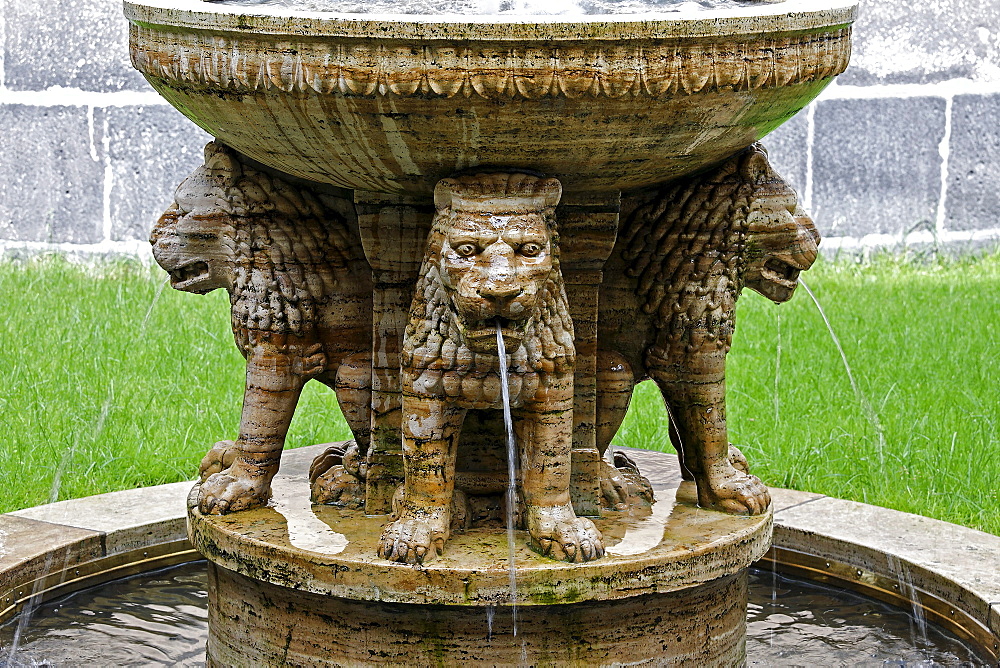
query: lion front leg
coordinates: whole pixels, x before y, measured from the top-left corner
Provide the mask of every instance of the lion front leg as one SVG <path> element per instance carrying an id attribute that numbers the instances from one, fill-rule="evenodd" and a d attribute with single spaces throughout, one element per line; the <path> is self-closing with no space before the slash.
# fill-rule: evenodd
<path id="1" fill-rule="evenodd" d="M 572 376 L 549 382 L 529 404 L 514 413 L 520 455 L 521 483 L 525 522 L 532 548 L 544 555 L 570 562 L 584 562 L 603 557 L 605 550 L 602 535 L 590 519 L 576 516 L 570 498 L 573 390 Z"/>
<path id="2" fill-rule="evenodd" d="M 441 554 L 450 532 L 452 499 L 454 492 L 455 470 L 459 437 L 466 410 L 444 400 L 408 394 L 404 391 L 402 410 L 404 417 L 402 427 L 404 472 L 403 496 L 397 518 L 384 529 L 378 548 L 379 556 L 388 560 L 414 564 L 428 561 Z"/>
<path id="3" fill-rule="evenodd" d="M 259 347 L 252 352 L 247 361 L 246 380 L 239 438 L 226 449 L 222 463 L 227 465 L 216 473 L 203 461 L 202 467 L 204 478 L 199 493 L 199 510 L 207 514 L 224 514 L 265 505 L 270 495 L 270 482 L 277 471 L 285 437 L 304 383 L 323 368 L 323 357 L 319 346 L 292 353 Z"/>
<path id="4" fill-rule="evenodd" d="M 669 364 L 651 360 L 649 372 L 659 387 L 670 414 L 673 429 L 672 440 L 676 440 L 683 468 L 695 479 L 700 506 L 735 514 L 762 514 L 771 505 L 767 487 L 755 476 L 748 473 L 745 467 L 736 467 L 728 438 L 725 404 L 725 350 L 715 349 L 708 352 L 693 352 L 683 363 Z"/>

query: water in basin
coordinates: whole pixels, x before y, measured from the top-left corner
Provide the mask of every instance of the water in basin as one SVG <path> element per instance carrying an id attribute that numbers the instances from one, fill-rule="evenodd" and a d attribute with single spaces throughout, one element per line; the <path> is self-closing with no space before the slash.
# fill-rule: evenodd
<path id="1" fill-rule="evenodd" d="M 40 606 L 15 657 L 10 657 L 10 646 L 17 618 L 0 628 L 0 666 L 101 664 L 191 666 L 204 664 L 204 648 L 207 637 L 207 574 L 204 562 L 194 562 L 94 587 Z M 748 614 L 747 661 L 748 666 L 816 665 L 829 666 L 885 665 L 987 665 L 989 661 L 949 632 L 929 624 L 923 636 L 910 613 L 861 595 L 752 568 Z M 483 632 L 486 637 L 487 621 L 484 613 Z"/>

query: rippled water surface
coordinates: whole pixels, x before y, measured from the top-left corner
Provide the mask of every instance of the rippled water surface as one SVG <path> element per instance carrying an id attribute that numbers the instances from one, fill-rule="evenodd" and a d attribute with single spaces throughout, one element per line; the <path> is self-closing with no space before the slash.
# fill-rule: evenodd
<path id="1" fill-rule="evenodd" d="M 204 664 L 207 635 L 207 574 L 205 562 L 195 562 L 112 582 L 79 592 L 45 604 L 36 609 L 21 639 L 19 650 L 12 661 L 10 649 L 17 622 L 16 617 L 0 629 L 0 666 L 6 665 L 10 668 L 35 665 L 72 666 L 123 666 L 128 665 L 199 666 Z"/>
<path id="2" fill-rule="evenodd" d="M 203 665 L 207 628 L 207 576 L 204 562 L 195 562 L 118 581 L 74 594 L 38 607 L 24 635 L 19 652 L 11 662 L 10 648 L 17 619 L 0 628 L 0 666 L 45 665 L 145 665 L 186 666 Z M 856 594 L 753 569 L 751 575 L 747 649 L 749 666 L 960 666 L 987 665 L 972 649 L 947 632 L 928 625 L 925 637 L 907 612 Z"/>
<path id="3" fill-rule="evenodd" d="M 213 4 L 278 7 L 294 10 L 351 14 L 379 14 L 434 15 L 447 14 L 471 16 L 478 15 L 525 16 L 631 14 L 688 12 L 709 9 L 725 9 L 773 4 L 757 0 L 212 0 Z"/>
<path id="4" fill-rule="evenodd" d="M 988 664 L 974 650 L 949 632 L 929 624 L 922 629 L 909 612 L 855 593 L 752 568 L 748 609 L 747 666 L 852 666 L 893 666 L 911 668 L 929 668 L 933 666 L 979 666 Z"/>

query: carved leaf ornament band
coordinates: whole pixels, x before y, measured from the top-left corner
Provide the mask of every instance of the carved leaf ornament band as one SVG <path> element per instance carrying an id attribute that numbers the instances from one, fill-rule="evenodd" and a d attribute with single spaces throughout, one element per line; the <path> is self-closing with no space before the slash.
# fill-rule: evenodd
<path id="1" fill-rule="evenodd" d="M 696 43 L 679 44 L 665 41 L 592 45 L 512 45 L 496 43 L 380 44 L 352 40 L 318 41 L 257 40 L 258 50 L 247 52 L 248 39 L 197 31 L 183 32 L 132 24 L 130 37 L 132 63 L 141 73 L 174 85 L 196 86 L 240 93 L 279 90 L 289 93 L 341 94 L 346 96 L 465 97 L 478 96 L 489 99 L 528 99 L 548 97 L 659 97 L 687 95 L 724 90 L 751 90 L 787 86 L 824 79 L 842 73 L 850 59 L 850 27 L 817 33 L 727 39 L 716 37 Z"/>

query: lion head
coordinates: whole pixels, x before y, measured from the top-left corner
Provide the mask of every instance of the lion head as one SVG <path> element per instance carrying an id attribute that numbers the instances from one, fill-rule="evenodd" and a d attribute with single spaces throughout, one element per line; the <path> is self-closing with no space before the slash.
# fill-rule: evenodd
<path id="1" fill-rule="evenodd" d="M 734 306 L 744 285 L 779 303 L 791 297 L 800 271 L 809 268 L 816 257 L 819 236 L 810 219 L 798 207 L 794 190 L 770 167 L 764 148 L 756 143 L 711 170 L 633 195 L 633 208 L 621 230 L 620 241 L 627 274 L 636 279 L 636 290 L 645 312 L 659 316 L 654 320 L 661 335 L 657 354 L 667 357 L 700 347 L 710 342 L 728 351 L 732 339 Z"/>
<path id="2" fill-rule="evenodd" d="M 523 174 L 505 174 L 442 180 L 435 189 L 435 203 L 442 226 L 440 273 L 442 285 L 448 291 L 460 335 L 472 351 L 497 353 L 497 326 L 501 328 L 505 346 L 512 350 L 519 347 L 545 286 L 557 268 L 554 210 L 561 194 L 561 186 L 556 179 L 541 179 Z"/>
<path id="3" fill-rule="evenodd" d="M 205 149 L 205 163 L 179 185 L 175 192 L 175 201 L 158 220 L 151 233 L 150 239 L 155 260 L 168 273 L 172 288 L 203 295 L 218 288 L 232 288 L 234 227 L 231 207 L 226 196 L 237 177 L 239 166 L 233 156 L 220 145 L 211 142 Z"/>
<path id="4" fill-rule="evenodd" d="M 756 185 L 747 218 L 747 263 L 743 276 L 743 284 L 776 303 L 787 301 L 794 292 L 800 272 L 809 269 L 817 257 L 820 236 L 812 220 L 798 205 L 795 192 L 768 165 L 763 149 L 757 149 L 749 156 L 745 167 L 748 176 Z"/>
<path id="5" fill-rule="evenodd" d="M 404 341 L 403 362 L 410 370 L 425 370 L 425 390 L 442 389 L 443 376 L 496 373 L 498 326 L 514 373 L 563 372 L 572 368 L 574 356 L 573 331 L 561 275 L 554 211 L 562 192 L 558 180 L 519 173 L 465 175 L 440 181 L 435 190 L 436 211 Z"/>
<path id="6" fill-rule="evenodd" d="M 174 202 L 154 226 L 150 240 L 157 263 L 169 274 L 172 288 L 202 294 L 222 287 L 230 292 L 233 328 L 241 347 L 245 347 L 248 330 L 300 334 L 314 327 L 322 309 L 337 286 L 336 272 L 347 265 L 351 246 L 340 200 L 290 183 L 243 163 L 238 153 L 214 141 L 205 147 L 205 163 L 178 186 Z"/>

